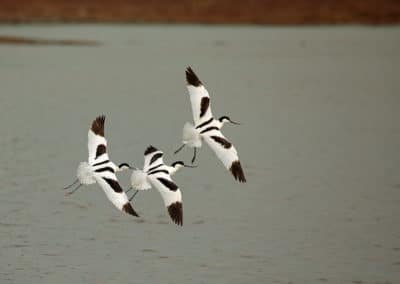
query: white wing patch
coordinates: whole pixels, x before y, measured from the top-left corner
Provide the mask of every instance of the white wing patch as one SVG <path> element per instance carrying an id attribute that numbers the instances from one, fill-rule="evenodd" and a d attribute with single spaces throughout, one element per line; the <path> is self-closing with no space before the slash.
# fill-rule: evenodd
<path id="1" fill-rule="evenodd" d="M 88 132 L 88 150 L 89 154 L 88 161 L 91 166 L 97 165 L 95 169 L 94 178 L 103 190 L 110 201 L 120 210 L 134 216 L 139 216 L 134 210 L 131 205 L 126 194 L 119 184 L 115 172 L 115 166 L 112 162 L 108 161 L 109 159 L 107 152 L 107 142 L 104 136 L 104 130 L 105 116 L 98 116 L 92 123 L 91 127 Z"/>
<path id="2" fill-rule="evenodd" d="M 209 119 L 212 117 L 210 97 L 208 92 L 199 79 L 192 69 L 189 66 L 186 71 L 186 75 L 187 87 L 189 94 L 190 99 L 192 108 L 192 112 L 195 125 L 196 126 Z"/>
<path id="3" fill-rule="evenodd" d="M 92 130 L 88 130 L 88 154 L 89 152 L 88 160 L 89 164 L 94 164 L 96 159 L 98 159 L 98 161 L 104 160 L 108 160 L 109 158 L 107 152 L 106 153 L 107 142 L 105 138 L 101 136 L 94 134 Z M 103 148 L 105 152 L 97 157 L 96 153 L 99 154 L 103 152 Z M 99 145 L 104 145 L 104 148 L 101 146 Z"/>
<path id="4" fill-rule="evenodd" d="M 208 92 L 202 84 L 198 87 L 192 86 L 193 85 L 188 85 L 187 87 L 189 94 L 190 99 L 192 108 L 193 119 L 196 126 L 206 121 L 212 117 L 210 98 Z"/>
<path id="5" fill-rule="evenodd" d="M 182 201 L 181 191 L 180 191 L 178 187 L 177 187 L 173 190 L 172 190 L 167 186 L 165 180 L 169 184 L 173 184 L 176 186 L 169 175 L 162 173 L 159 174 L 151 175 L 149 177 L 150 182 L 157 188 L 161 195 L 164 202 L 164 205 L 167 207 L 173 203 L 177 201 Z"/>
<path id="6" fill-rule="evenodd" d="M 181 192 L 177 185 L 173 181 L 170 176 L 170 175 L 163 172 L 153 174 L 149 175 L 148 178 L 153 186 L 157 188 L 160 193 L 164 203 L 165 207 L 167 207 L 170 216 L 173 221 L 178 225 L 182 225 L 183 216 L 182 209 L 182 197 Z"/>
<path id="7" fill-rule="evenodd" d="M 96 180 L 105 193 L 107 197 L 119 210 L 135 216 L 139 216 L 133 209 L 129 201 L 127 196 L 123 190 L 120 186 L 116 178 L 115 174 L 107 173 L 107 175 L 101 174 L 96 174 L 95 177 Z"/>
<path id="8" fill-rule="evenodd" d="M 146 150 L 144 154 L 144 164 L 143 171 L 146 172 L 153 167 L 157 165 L 164 164 L 163 158 L 163 152 L 150 145 Z"/>
<path id="9" fill-rule="evenodd" d="M 98 116 L 92 123 L 91 127 L 88 132 L 88 162 L 92 165 L 95 161 L 98 162 L 108 160 L 109 158 L 107 154 L 107 142 L 104 136 L 104 132 L 105 116 Z"/>
<path id="10" fill-rule="evenodd" d="M 224 136 L 219 130 L 212 130 L 202 135 L 204 139 L 217 156 L 222 162 L 227 169 L 229 169 L 232 163 L 233 162 L 239 159 L 238 156 L 237 152 L 235 148 Z M 215 138 L 218 137 L 220 138 Z M 219 141 L 221 142 L 216 142 Z"/>
<path id="11" fill-rule="evenodd" d="M 222 133 L 218 130 L 213 130 L 201 135 L 207 143 L 227 169 L 230 171 L 236 180 L 239 180 L 239 182 L 246 182 L 246 181 L 239 159 L 237 151 L 232 143 L 228 141 Z"/>

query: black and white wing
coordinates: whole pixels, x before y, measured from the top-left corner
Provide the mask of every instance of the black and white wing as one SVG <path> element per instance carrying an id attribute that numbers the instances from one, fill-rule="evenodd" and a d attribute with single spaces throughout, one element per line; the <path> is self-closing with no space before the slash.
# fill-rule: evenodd
<path id="1" fill-rule="evenodd" d="M 133 208 L 126 194 L 119 184 L 114 172 L 111 167 L 106 170 L 100 171 L 96 170 L 95 178 L 97 182 L 103 190 L 108 198 L 119 210 L 131 215 L 138 217 L 140 217 Z M 103 169 L 98 169 L 101 170 Z"/>
<path id="2" fill-rule="evenodd" d="M 88 134 L 88 146 L 89 156 L 88 160 L 91 165 L 96 167 L 95 174 L 94 176 L 97 182 L 106 194 L 109 200 L 120 210 L 134 216 L 139 216 L 132 207 L 127 196 L 119 184 L 115 172 L 113 164 L 109 159 L 107 152 L 107 142 L 104 136 L 104 130 L 105 116 L 98 116 L 93 122 Z"/>
<path id="3" fill-rule="evenodd" d="M 212 130 L 202 135 L 203 138 L 228 170 L 231 172 L 235 179 L 242 183 L 246 182 L 246 177 L 245 179 L 244 173 L 239 160 L 238 154 L 233 144 L 227 140 L 219 130 Z"/>
<path id="4" fill-rule="evenodd" d="M 182 199 L 181 192 L 177 185 L 173 181 L 169 175 L 167 170 L 157 169 L 153 171 L 148 173 L 148 178 L 153 186 L 157 188 L 161 195 L 164 202 L 165 207 L 166 207 L 171 218 L 176 224 L 182 226 L 183 222 L 183 216 Z"/>
<path id="5" fill-rule="evenodd" d="M 192 69 L 189 66 L 186 70 L 186 75 L 187 87 L 189 94 L 190 99 L 192 108 L 192 112 L 195 125 L 196 126 L 212 118 L 211 106 L 210 101 L 210 97 L 208 92 Z"/>
<path id="6" fill-rule="evenodd" d="M 92 165 L 96 163 L 109 160 L 107 152 L 107 142 L 104 136 L 104 131 L 105 115 L 96 118 L 92 123 L 91 127 L 88 132 L 88 162 Z"/>
<path id="7" fill-rule="evenodd" d="M 164 164 L 163 159 L 163 152 L 159 150 L 151 145 L 145 150 L 144 155 L 144 164 L 143 171 L 146 172 L 147 172 L 153 168 L 153 167 L 158 166 L 162 164 Z"/>

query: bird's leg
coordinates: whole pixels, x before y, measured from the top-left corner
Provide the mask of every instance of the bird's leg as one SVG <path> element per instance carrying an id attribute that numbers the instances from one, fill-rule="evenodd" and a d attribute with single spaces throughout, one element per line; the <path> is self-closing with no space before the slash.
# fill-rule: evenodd
<path id="1" fill-rule="evenodd" d="M 131 187 L 126 191 L 124 192 L 127 193 L 133 189 L 133 187 Z"/>
<path id="2" fill-rule="evenodd" d="M 182 146 L 177 149 L 174 153 L 175 154 L 176 154 L 184 148 L 186 144 L 182 144 Z"/>
<path id="3" fill-rule="evenodd" d="M 196 158 L 196 155 L 197 149 L 198 148 L 194 147 L 194 154 L 192 159 L 191 162 L 193 164 Z"/>
<path id="4" fill-rule="evenodd" d="M 136 190 L 136 191 L 129 200 L 131 202 L 135 196 L 139 191 L 140 190 Z"/>
<path id="5" fill-rule="evenodd" d="M 73 183 L 63 188 L 63 189 L 67 189 L 71 187 L 77 183 L 78 181 L 78 179 L 76 179 Z"/>
<path id="6" fill-rule="evenodd" d="M 68 196 L 72 194 L 79 189 L 82 185 L 83 184 L 79 184 L 75 189 L 71 191 L 66 193 L 65 196 Z"/>

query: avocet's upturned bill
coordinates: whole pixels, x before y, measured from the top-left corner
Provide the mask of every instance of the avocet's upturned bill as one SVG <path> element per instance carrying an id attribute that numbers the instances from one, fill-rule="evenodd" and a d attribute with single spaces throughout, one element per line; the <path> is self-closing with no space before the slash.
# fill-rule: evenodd
<path id="1" fill-rule="evenodd" d="M 240 124 L 233 121 L 227 116 L 223 116 L 218 119 L 214 118 L 211 111 L 210 97 L 208 92 L 192 69 L 189 66 L 186 71 L 186 75 L 187 87 L 191 103 L 194 123 L 194 125 L 188 122 L 185 123 L 183 130 L 183 145 L 174 154 L 178 153 L 185 145 L 194 148 L 194 155 L 192 160 L 192 164 L 196 157 L 196 149 L 201 147 L 203 139 L 207 143 L 224 165 L 232 174 L 234 178 L 240 182 L 247 182 L 236 150 L 232 143 L 228 141 L 220 131 L 225 122 L 236 124 Z"/>
<path id="2" fill-rule="evenodd" d="M 174 174 L 182 167 L 192 167 L 186 165 L 181 161 L 176 161 L 170 166 L 166 165 L 163 160 L 163 152 L 150 145 L 144 152 L 144 165 L 143 170 L 138 169 L 134 169 L 131 176 L 131 187 L 137 190 L 131 198 L 132 199 L 139 190 L 148 190 L 153 186 L 157 188 L 160 193 L 165 205 L 172 220 L 178 225 L 182 226 L 183 222 L 182 193 L 171 177 Z"/>
<path id="3" fill-rule="evenodd" d="M 81 185 L 89 185 L 97 182 L 104 191 L 109 200 L 120 210 L 134 216 L 139 217 L 130 203 L 126 194 L 119 184 L 115 173 L 121 171 L 131 168 L 127 163 L 123 163 L 118 166 L 111 162 L 107 153 L 107 142 L 104 136 L 104 130 L 105 116 L 98 116 L 93 122 L 88 132 L 88 150 L 89 154 L 88 158 L 88 162 L 81 162 L 77 170 L 77 180 L 69 186 L 65 187 L 65 189 L 69 188 L 78 183 L 80 184 L 73 190 L 65 194 L 69 195 L 76 191 Z"/>

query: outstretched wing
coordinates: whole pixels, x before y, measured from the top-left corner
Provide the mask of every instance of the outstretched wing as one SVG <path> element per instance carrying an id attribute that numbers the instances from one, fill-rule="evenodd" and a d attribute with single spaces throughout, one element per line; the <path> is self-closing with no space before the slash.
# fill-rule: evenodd
<path id="1" fill-rule="evenodd" d="M 148 175 L 148 178 L 153 186 L 157 188 L 161 195 L 165 205 L 172 220 L 178 225 L 182 226 L 183 222 L 183 216 L 182 199 L 181 192 L 177 185 L 173 181 L 167 171 L 162 169 L 160 170 L 154 170 L 153 173 L 151 171 Z"/>
<path id="2" fill-rule="evenodd" d="M 96 118 L 92 123 L 91 127 L 88 132 L 88 148 L 89 156 L 88 160 L 90 165 L 98 165 L 102 164 L 103 166 L 95 170 L 95 174 L 94 176 L 97 182 L 103 190 L 110 201 L 120 210 L 134 216 L 139 216 L 132 207 L 127 196 L 119 184 L 112 164 L 109 160 L 107 152 L 107 142 L 104 136 L 104 130 L 105 116 L 103 115 Z"/>
<path id="3" fill-rule="evenodd" d="M 91 127 L 88 132 L 88 154 L 89 152 L 88 160 L 89 164 L 93 165 L 95 163 L 103 161 L 109 160 L 107 152 L 107 142 L 104 136 L 104 130 L 105 116 L 103 115 L 96 118 L 92 123 Z"/>
<path id="4" fill-rule="evenodd" d="M 127 195 L 119 184 L 113 169 L 110 167 L 107 167 L 96 170 L 95 178 L 97 182 L 103 190 L 108 198 L 119 210 L 131 215 L 138 217 L 140 217 L 133 208 L 128 199 Z"/>
<path id="5" fill-rule="evenodd" d="M 246 177 L 245 179 L 244 173 L 239 160 L 238 154 L 233 144 L 227 140 L 219 130 L 213 130 L 203 134 L 203 138 L 228 170 L 231 172 L 235 179 L 242 183 L 246 182 Z"/>
<path id="6" fill-rule="evenodd" d="M 196 126 L 212 118 L 210 99 L 208 92 L 192 69 L 189 66 L 186 70 L 186 75 L 187 87 L 189 94 L 190 99 L 192 108 L 192 112 L 195 125 Z"/>
<path id="7" fill-rule="evenodd" d="M 144 164 L 143 171 L 146 172 L 153 167 L 162 164 L 164 164 L 163 159 L 163 152 L 159 150 L 151 145 L 145 150 L 144 155 Z"/>

